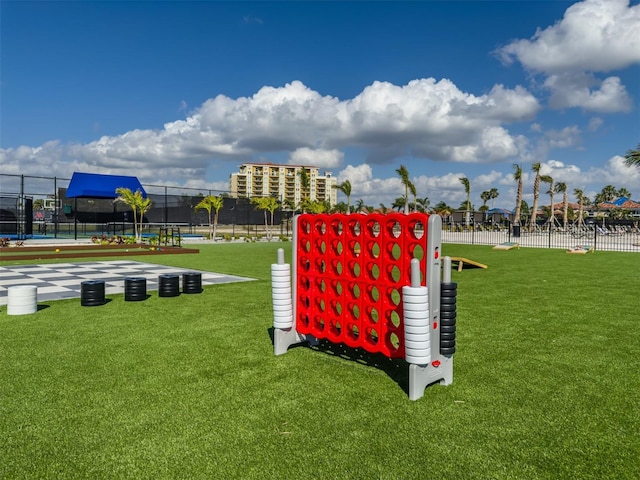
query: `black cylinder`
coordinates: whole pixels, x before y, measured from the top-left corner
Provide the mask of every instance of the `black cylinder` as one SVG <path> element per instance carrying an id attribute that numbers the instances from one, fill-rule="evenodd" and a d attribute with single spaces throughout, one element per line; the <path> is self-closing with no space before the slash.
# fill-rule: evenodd
<path id="1" fill-rule="evenodd" d="M 105 304 L 105 282 L 102 280 L 90 280 L 81 282 L 81 306 L 99 306 Z"/>
<path id="2" fill-rule="evenodd" d="M 445 355 L 452 355 L 455 351 L 456 325 L 457 283 L 453 282 L 446 282 L 441 284 L 440 307 L 440 321 L 441 325 L 440 332 L 440 354 Z"/>
<path id="3" fill-rule="evenodd" d="M 202 293 L 202 277 L 201 273 L 197 272 L 185 272 L 182 276 L 182 289 L 183 293 L 188 294 Z"/>
<path id="4" fill-rule="evenodd" d="M 146 277 L 125 277 L 125 301 L 141 301 L 146 299 Z"/>
<path id="5" fill-rule="evenodd" d="M 179 284 L 179 275 L 175 274 L 163 274 L 159 276 L 159 282 L 158 291 L 160 297 L 172 297 L 180 295 Z"/>

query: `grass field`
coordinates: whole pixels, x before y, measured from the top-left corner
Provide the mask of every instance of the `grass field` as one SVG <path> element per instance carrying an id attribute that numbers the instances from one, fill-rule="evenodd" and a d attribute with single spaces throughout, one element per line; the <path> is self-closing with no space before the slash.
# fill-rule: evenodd
<path id="1" fill-rule="evenodd" d="M 145 302 L 124 302 L 122 294 L 101 307 L 80 307 L 79 299 L 48 302 L 35 315 L 7 316 L 5 306 L 0 313 L 0 478 L 404 479 L 638 479 L 640 463 L 640 345 L 638 303 L 640 257 L 635 253 L 598 252 L 586 255 L 568 255 L 562 250 L 534 249 L 495 251 L 488 246 L 444 245 L 443 254 L 477 260 L 490 268 L 454 271 L 451 278 L 458 283 L 458 339 L 452 386 L 431 385 L 418 402 L 407 399 L 407 364 L 321 344 L 320 348 L 296 347 L 275 358 L 269 334 L 272 322 L 269 265 L 275 261 L 277 247 L 285 247 L 289 261 L 291 243 L 199 245 L 200 254 L 156 257 L 157 263 L 258 278 L 257 282 L 208 286 L 202 294 L 160 299 L 155 293 Z"/>

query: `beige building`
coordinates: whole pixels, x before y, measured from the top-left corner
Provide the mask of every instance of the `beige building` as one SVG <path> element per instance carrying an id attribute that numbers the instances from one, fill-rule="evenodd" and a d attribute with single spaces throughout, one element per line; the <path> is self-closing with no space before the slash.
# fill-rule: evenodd
<path id="1" fill-rule="evenodd" d="M 288 200 L 297 206 L 303 199 L 308 198 L 315 201 L 328 201 L 332 207 L 337 203 L 337 189 L 332 187 L 337 184 L 337 180 L 329 171 L 320 176 L 319 168 L 311 166 L 289 165 L 283 165 L 268 163 L 246 163 L 239 166 L 239 172 L 230 175 L 230 191 L 233 198 L 272 196 L 283 202 Z M 300 172 L 304 169 L 309 177 L 309 192 L 304 192 L 301 185 Z"/>

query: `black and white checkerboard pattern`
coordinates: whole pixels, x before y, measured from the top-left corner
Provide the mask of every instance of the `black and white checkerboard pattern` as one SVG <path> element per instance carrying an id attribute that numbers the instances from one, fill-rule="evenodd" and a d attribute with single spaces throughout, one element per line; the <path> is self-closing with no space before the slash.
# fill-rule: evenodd
<path id="1" fill-rule="evenodd" d="M 126 260 L 74 263 L 63 263 L 40 265 L 28 265 L 0 266 L 0 305 L 7 305 L 7 289 L 12 286 L 21 285 L 33 285 L 37 286 L 38 301 L 56 300 L 81 297 L 81 282 L 87 280 L 103 280 L 105 284 L 105 295 L 124 293 L 124 282 L 126 277 L 145 277 L 147 281 L 147 291 L 158 290 L 158 277 L 162 274 L 178 274 L 182 283 L 182 273 L 189 272 L 201 272 L 203 286 L 224 283 L 250 281 L 255 279 L 215 273 Z"/>

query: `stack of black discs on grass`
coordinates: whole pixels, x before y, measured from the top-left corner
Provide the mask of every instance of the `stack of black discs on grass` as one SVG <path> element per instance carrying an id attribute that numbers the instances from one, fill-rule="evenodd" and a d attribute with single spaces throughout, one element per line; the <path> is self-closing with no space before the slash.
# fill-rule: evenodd
<path id="1" fill-rule="evenodd" d="M 200 272 L 185 272 L 182 276 L 182 289 L 183 293 L 188 294 L 194 294 L 202 292 L 202 276 Z"/>
<path id="2" fill-rule="evenodd" d="M 453 282 L 443 282 L 441 285 L 440 308 L 440 354 L 447 356 L 455 353 L 456 323 L 456 309 L 457 283 Z"/>
<path id="3" fill-rule="evenodd" d="M 180 295 L 179 282 L 179 275 L 175 274 L 160 274 L 159 277 L 159 282 L 158 291 L 160 297 L 174 297 Z"/>
<path id="4" fill-rule="evenodd" d="M 141 301 L 146 299 L 146 286 L 147 286 L 145 277 L 125 277 L 125 301 Z"/>
<path id="5" fill-rule="evenodd" d="M 81 306 L 99 306 L 105 304 L 105 282 L 102 280 L 89 280 L 81 282 Z"/>

